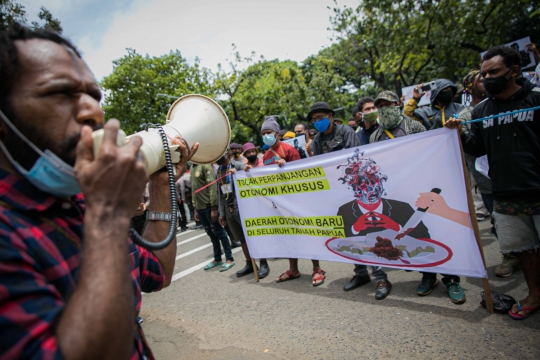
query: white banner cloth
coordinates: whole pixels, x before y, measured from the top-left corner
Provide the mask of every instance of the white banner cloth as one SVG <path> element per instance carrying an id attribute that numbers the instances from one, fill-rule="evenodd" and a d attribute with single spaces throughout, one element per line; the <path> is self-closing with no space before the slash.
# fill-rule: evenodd
<path id="1" fill-rule="evenodd" d="M 458 136 L 455 130 L 439 129 L 287 163 L 280 169 L 276 164 L 252 169 L 248 172 L 239 171 L 234 175 L 235 187 L 244 232 L 252 258 L 302 258 L 344 262 L 485 278 L 487 275 L 472 227 Z"/>

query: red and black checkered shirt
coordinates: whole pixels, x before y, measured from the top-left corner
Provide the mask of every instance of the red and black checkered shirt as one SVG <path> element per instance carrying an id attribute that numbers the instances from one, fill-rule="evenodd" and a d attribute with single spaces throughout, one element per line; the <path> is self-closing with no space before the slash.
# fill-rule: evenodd
<path id="1" fill-rule="evenodd" d="M 85 207 L 82 193 L 68 200 L 60 200 L 37 189 L 25 180 L 0 170 L 0 359 L 62 359 L 55 334 L 55 327 L 69 298 L 76 288 L 81 265 L 81 254 L 80 247 L 83 241 L 83 222 Z M 130 242 L 129 248 L 132 269 L 131 273 L 134 285 L 136 315 L 141 308 L 141 291 L 148 292 L 161 290 L 164 282 L 163 270 L 157 258 L 150 252 Z M 139 334 L 135 333 L 131 359 L 138 359 L 149 356 L 144 350 Z"/>

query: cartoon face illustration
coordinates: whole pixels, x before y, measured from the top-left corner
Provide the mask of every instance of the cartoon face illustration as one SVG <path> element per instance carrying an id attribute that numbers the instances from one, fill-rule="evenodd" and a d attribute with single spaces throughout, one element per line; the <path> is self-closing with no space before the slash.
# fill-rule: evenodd
<path id="1" fill-rule="evenodd" d="M 380 173 L 380 168 L 375 161 L 369 158 L 362 158 L 364 152 L 360 153 L 360 149 L 356 149 L 354 155 L 348 159 L 348 164 L 338 166 L 338 168 L 345 167 L 344 176 L 338 179 L 344 184 L 347 184 L 353 192 L 355 198 L 359 201 L 365 204 L 376 204 L 380 200 L 384 193 L 383 181 L 387 181 L 387 176 Z"/>

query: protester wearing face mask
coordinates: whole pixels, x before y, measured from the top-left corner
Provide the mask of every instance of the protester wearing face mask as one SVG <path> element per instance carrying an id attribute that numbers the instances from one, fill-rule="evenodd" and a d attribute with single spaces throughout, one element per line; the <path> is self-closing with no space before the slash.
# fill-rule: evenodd
<path id="1" fill-rule="evenodd" d="M 259 159 L 257 150 L 253 143 L 245 143 L 242 148 L 244 157 L 247 161 L 243 169 L 247 171 L 252 168 L 263 166 L 263 161 L 260 157 Z M 246 259 L 246 263 L 245 267 L 236 273 L 237 277 L 241 277 L 253 273 L 255 270 L 253 266 L 247 244 L 243 235 L 241 221 L 238 221 L 239 227 L 237 231 L 241 231 L 241 237 L 239 234 L 238 238 L 240 241 L 244 255 Z M 260 259 L 260 268 L 258 272 L 259 279 L 265 278 L 269 274 L 270 270 L 266 259 Z M 235 205 L 237 209 L 236 197 L 235 199 Z"/>
<path id="2" fill-rule="evenodd" d="M 480 212 L 486 209 L 489 215 L 493 213 L 493 205 L 494 201 L 492 191 L 491 179 L 482 174 L 475 169 L 476 156 L 465 153 L 468 169 L 470 173 L 471 183 L 477 218 L 479 220 L 484 213 Z M 461 121 L 467 121 L 472 119 L 472 111 L 476 105 L 482 101 L 487 97 L 482 78 L 478 69 L 471 70 L 464 78 L 463 82 L 465 90 L 471 97 L 471 104 L 460 112 L 458 118 Z M 508 277 L 517 269 L 521 266 L 518 256 L 513 253 L 504 253 L 502 256 L 502 263 L 494 269 L 496 277 Z M 462 127 L 462 131 L 470 135 L 470 126 L 468 124 Z M 484 206 L 480 207 L 476 198 L 478 191 Z M 494 223 L 493 217 L 491 220 Z"/>
<path id="3" fill-rule="evenodd" d="M 394 93 L 390 91 L 382 91 L 377 97 L 374 103 L 378 110 L 378 114 L 380 126 L 370 137 L 370 143 L 376 142 L 421 132 L 426 130 L 424 126 L 418 122 L 411 119 L 407 116 L 402 114 L 399 107 L 399 97 Z"/>
<path id="4" fill-rule="evenodd" d="M 243 156 L 242 155 L 242 145 L 235 143 L 231 143 L 229 147 L 229 148 L 230 161 L 233 166 L 237 166 L 239 168 L 243 168 L 246 162 Z"/>
<path id="5" fill-rule="evenodd" d="M 369 138 L 374 131 L 379 128 L 378 120 L 379 114 L 378 116 L 377 108 L 374 103 L 375 100 L 371 97 L 367 96 L 362 98 L 358 102 L 357 108 L 360 109 L 360 113 L 363 120 L 360 125 L 360 129 L 357 131 L 357 135 L 359 138 L 362 145 L 369 144 Z"/>
<path id="6" fill-rule="evenodd" d="M 487 95 L 487 99 L 478 104 L 471 113 L 471 119 L 479 119 L 492 115 L 499 115 L 495 118 L 472 123 L 470 133 L 461 131 L 461 139 L 465 152 L 477 156 L 487 155 L 490 167 L 489 172 L 494 200 L 494 217 L 498 240 L 501 253 L 518 253 L 528 289 L 528 296 L 513 306 L 509 313 L 512 318 L 520 320 L 524 319 L 540 308 L 540 255 L 539 249 L 540 219 L 540 166 L 538 160 L 540 156 L 540 110 L 530 110 L 514 114 L 508 114 L 514 111 L 540 106 L 540 90 L 526 79 L 518 78 L 521 73 L 521 56 L 516 50 L 505 46 L 498 46 L 488 50 L 483 56 L 480 72 Z M 461 120 L 450 119 L 446 126 L 450 128 L 461 128 Z"/>
<path id="7" fill-rule="evenodd" d="M 315 155 L 326 153 L 347 148 L 355 147 L 361 145 L 360 142 L 353 129 L 348 126 L 338 124 L 334 124 L 333 119 L 334 112 L 326 102 L 316 102 L 311 106 L 307 117 L 314 125 L 314 126 L 319 132 L 313 139 L 310 147 L 314 154 Z"/>
<path id="8" fill-rule="evenodd" d="M 252 143 L 248 142 L 242 146 L 243 155 L 247 162 L 244 167 L 244 170 L 247 166 L 249 170 L 251 168 L 263 166 L 263 162 L 262 158 L 259 158 L 257 148 Z"/>
<path id="9" fill-rule="evenodd" d="M 482 221 L 485 217 L 489 217 L 492 212 L 493 202 L 491 192 L 491 180 L 477 171 L 475 168 L 476 157 L 465 153 L 465 156 L 471 185 L 473 201 L 474 202 L 476 215 L 478 221 Z M 464 92 L 470 100 L 470 105 L 461 110 L 458 117 L 461 120 L 466 121 L 471 120 L 471 113 L 475 106 L 486 97 L 479 69 L 471 69 L 463 79 Z M 509 266 L 502 273 L 508 273 L 507 277 L 512 273 L 513 267 Z M 462 131 L 470 131 L 470 126 L 465 126 Z M 519 266 L 519 262 L 515 256 L 513 257 Z M 496 270 L 496 274 L 501 272 Z M 501 270 L 500 265 L 497 269 Z"/>
<path id="10" fill-rule="evenodd" d="M 280 141 L 276 136 L 280 130 L 279 124 L 278 124 L 273 116 L 267 116 L 261 128 L 264 143 L 270 147 L 264 155 L 263 162 L 265 166 L 276 164 L 281 167 L 287 162 L 299 160 L 300 156 L 297 150 L 293 147 Z M 298 259 L 289 259 L 289 270 L 281 274 L 276 280 L 277 283 L 297 279 L 301 277 L 298 267 Z M 324 276 L 325 272 L 320 268 L 318 260 L 312 260 L 313 264 L 313 278 L 312 282 L 313 286 L 321 285 L 324 281 Z M 250 169 L 246 166 L 245 170 L 248 171 Z"/>
<path id="11" fill-rule="evenodd" d="M 236 171 L 244 169 L 244 165 L 237 167 L 230 162 L 231 157 L 226 153 L 218 162 L 220 163 L 217 176 L 219 180 L 218 185 L 218 195 L 219 223 L 224 227 L 229 227 L 234 238 L 239 241 L 246 259 L 246 266 L 235 273 L 237 277 L 241 277 L 253 273 L 254 270 L 249 252 L 247 246 L 242 228 L 242 221 L 240 216 L 236 194 L 234 181 L 232 181 L 232 176 Z M 260 259 L 261 267 L 258 273 L 260 279 L 265 278 L 269 273 L 269 268 L 266 259 Z"/>
<path id="12" fill-rule="evenodd" d="M 171 196 L 167 171 L 159 171 L 149 176 L 145 172 L 142 159 L 138 154 L 143 140 L 135 134 L 125 146 L 117 146 L 116 141 L 120 125 L 118 120 L 104 121 L 104 114 L 99 104 L 101 92 L 95 77 L 74 46 L 57 33 L 44 29 L 29 29 L 16 22 L 0 32 L 0 194 L 0 358 L 5 359 L 154 359 L 137 318 L 141 305 L 141 292 L 156 292 L 169 285 L 172 279 L 177 248 L 176 240 L 161 250 L 151 251 L 134 244 L 128 236 L 129 224 L 147 183 L 150 200 L 143 237 L 151 242 L 161 241 L 170 230 Z M 185 172 L 186 164 L 197 149 L 197 144 L 190 150 L 182 138 L 171 139 L 181 153 L 174 180 Z M 103 126 L 104 130 L 103 143 L 97 155 L 93 156 L 92 131 Z"/>
<path id="13" fill-rule="evenodd" d="M 399 106 L 399 97 L 394 93 L 390 91 L 383 91 L 378 96 L 375 103 L 379 110 L 379 120 L 381 127 L 371 135 L 370 142 L 372 143 L 396 138 L 426 131 L 425 127 L 417 121 L 414 121 L 405 115 L 401 114 Z M 460 285 L 460 277 L 453 275 L 443 274 L 442 281 L 446 288 L 449 296 L 452 302 L 458 304 L 466 302 L 466 295 Z M 422 272 L 422 279 L 417 288 L 417 293 L 420 297 L 429 295 L 434 287 L 438 285 L 437 273 L 432 273 Z"/>
<path id="14" fill-rule="evenodd" d="M 283 142 L 279 138 L 280 127 L 279 125 L 273 116 L 267 116 L 261 128 L 261 132 L 264 144 L 270 148 L 264 153 L 263 160 L 264 165 L 269 165 L 276 164 L 280 167 L 284 165 L 286 162 L 300 159 L 300 156 L 297 150 L 293 147 Z"/>
<path id="15" fill-rule="evenodd" d="M 417 107 L 421 97 L 425 95 L 425 92 L 420 93 L 419 90 L 424 84 L 417 85 L 413 91 L 413 97 L 409 99 L 403 110 L 403 114 L 413 119 L 421 122 L 427 130 L 430 130 L 444 127 L 447 120 L 455 114 L 458 114 L 464 107 L 462 104 L 454 103 L 453 99 L 457 91 L 456 85 L 448 79 L 437 79 L 435 83 L 436 88 L 431 91 L 431 105 L 423 107 L 418 109 Z"/>

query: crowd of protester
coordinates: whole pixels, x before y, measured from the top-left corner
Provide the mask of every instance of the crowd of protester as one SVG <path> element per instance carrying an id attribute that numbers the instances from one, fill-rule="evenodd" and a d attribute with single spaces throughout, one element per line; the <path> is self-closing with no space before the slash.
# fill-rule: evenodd
<path id="1" fill-rule="evenodd" d="M 165 249 L 149 251 L 125 239 L 130 225 L 153 242 L 167 235 L 170 205 L 166 171 L 147 177 L 137 153 L 141 142 L 136 136 L 124 148 L 115 145 L 119 122 L 112 119 L 104 125 L 98 84 L 75 48 L 66 40 L 50 31 L 32 30 L 17 24 L 0 35 L 0 184 L 0 358 L 153 358 L 136 318 L 141 305 L 141 292 L 159 291 L 171 283 L 176 253 L 175 240 Z M 334 118 L 334 110 L 323 98 L 310 106 L 306 123 L 297 123 L 293 129 L 282 129 L 274 116 L 267 116 L 260 130 L 263 144 L 230 144 L 229 149 L 215 164 L 192 164 L 189 169 L 188 161 L 198 147 L 189 148 L 182 138 L 173 139 L 182 155 L 176 167 L 176 184 L 180 233 L 186 230 L 190 218 L 210 236 L 214 259 L 203 268 L 227 271 L 236 264 L 231 248 L 241 246 L 247 264 L 235 274 L 240 277 L 256 272 L 260 279 L 270 275 L 268 260 L 259 258 L 259 268 L 251 258 L 244 235 L 232 174 L 259 167 L 285 164 L 302 159 L 298 150 L 282 140 L 304 137 L 308 156 L 320 155 L 444 127 L 459 129 L 471 176 L 486 212 L 482 215 L 492 218 L 503 259 L 495 274 L 506 278 L 521 266 L 529 294 L 509 311 L 513 319 L 525 319 L 540 307 L 540 129 L 540 110 L 529 111 L 465 125 L 463 121 L 540 106 L 540 89 L 521 73 L 519 53 L 514 49 L 498 45 L 483 55 L 480 69 L 464 73 L 463 88 L 471 102 L 466 105 L 455 102 L 458 87 L 450 80 L 436 78 L 429 105 L 420 107 L 422 83 L 407 102 L 392 91 L 384 90 L 375 97 L 360 97 L 347 122 Z M 393 285 L 382 267 L 371 266 L 371 275 L 375 280 L 375 299 L 382 300 L 390 294 Z M 440 275 L 451 301 L 460 304 L 467 300 L 457 275 Z M 372 282 L 366 265 L 356 264 L 353 278 L 342 287 L 345 292 Z M 423 272 L 416 294 L 426 297 L 439 282 L 437 274 Z M 298 259 L 288 259 L 288 268 L 274 280 L 279 283 L 300 278 Z M 104 126 L 105 134 L 101 153 L 93 159 L 91 132 Z M 312 286 L 322 285 L 328 275 L 317 259 L 312 259 Z M 474 158 L 487 154 L 490 166 L 490 178 L 475 173 Z M 528 46 L 539 63 L 540 55 L 533 44 Z M 144 198 L 132 195 L 141 194 L 146 183 Z"/>
<path id="2" fill-rule="evenodd" d="M 422 91 L 423 83 L 414 88 L 412 97 L 404 104 L 404 98 L 391 91 L 383 91 L 374 98 L 366 96 L 359 99 L 346 125 L 339 119 L 334 118 L 335 112 L 327 102 L 321 101 L 312 104 L 306 117 L 313 126 L 313 130 L 305 123 L 298 123 L 292 131 L 281 129 L 276 118 L 272 116 L 267 116 L 261 128 L 263 144 L 262 165 L 266 166 L 276 164 L 281 167 L 287 162 L 300 160 L 299 151 L 281 140 L 304 137 L 308 154 L 314 156 L 449 126 L 455 127 L 456 123 L 498 113 L 496 109 L 513 110 L 538 105 L 538 87 L 522 75 L 519 66 L 519 56 L 509 47 L 500 46 L 491 49 L 484 55 L 482 65 L 485 69 L 472 69 L 463 75 L 462 91 L 458 91 L 458 86 L 448 79 L 434 79 L 428 106 L 418 106 L 426 91 Z M 492 232 L 501 236 L 497 229 L 504 227 L 505 238 L 501 243 L 502 262 L 494 269 L 497 277 L 508 277 L 525 262 L 524 272 L 530 292 L 528 297 L 514 307 L 510 313 L 515 318 L 524 318 L 540 306 L 540 294 L 538 290 L 538 255 L 527 256 L 531 251 L 534 255 L 538 246 L 538 218 L 540 214 L 539 201 L 534 197 L 539 188 L 535 180 L 522 180 L 523 188 L 501 188 L 498 193 L 492 190 L 492 180 L 475 169 L 475 161 L 478 155 L 491 154 L 490 147 L 500 145 L 481 140 L 483 135 L 477 124 L 466 124 L 461 130 L 475 207 L 477 220 L 481 221 L 487 218 L 493 223 Z M 442 273 L 441 278 L 453 303 L 460 304 L 466 302 L 466 294 L 460 283 L 460 276 Z M 375 279 L 375 299 L 382 300 L 390 294 L 392 284 L 383 268 L 379 266 L 372 266 L 371 276 Z M 344 292 L 372 282 L 366 265 L 356 264 L 353 278 L 343 286 Z M 538 129 L 533 127 L 524 131 L 531 138 L 513 137 L 512 141 L 525 143 L 512 146 L 518 150 L 532 151 L 532 156 L 536 156 Z M 421 272 L 423 277 L 417 287 L 417 295 L 428 296 L 439 283 L 436 273 Z M 298 259 L 289 259 L 289 268 L 275 279 L 278 283 L 299 278 Z M 530 165 L 520 164 L 520 160 L 513 160 L 504 164 L 524 177 L 533 176 L 534 170 Z M 313 259 L 312 286 L 322 285 L 327 275 L 317 259 Z M 245 268 L 237 272 L 237 276 L 244 276 L 254 271 L 242 231 L 237 232 L 247 260 Z M 239 222 L 239 217 L 234 189 L 225 195 L 221 186 L 212 190 L 220 193 L 220 200 L 233 202 L 234 206 L 229 208 Z M 495 109 L 473 116 L 478 104 L 495 104 Z M 253 168 L 244 157 L 245 167 L 234 165 L 231 172 Z M 502 214 L 510 216 L 503 226 L 494 220 Z M 502 209 L 494 216 L 493 211 L 507 206 L 509 202 L 514 209 L 512 214 Z M 509 100 L 501 95 L 511 86 L 515 86 Z M 511 221 L 524 221 L 526 215 L 531 215 L 524 225 L 519 226 Z M 266 266 L 261 278 L 267 276 L 269 271 L 266 260 L 261 260 Z M 226 154 L 223 159 L 230 168 L 229 160 L 233 154 Z M 533 45 L 528 46 L 539 60 L 540 56 Z M 524 193 L 532 195 L 533 200 L 523 199 Z M 492 84 L 494 78 L 499 78 L 496 89 Z M 468 100 L 466 105 L 461 103 L 462 97 Z M 489 164 L 497 164 L 492 157 Z M 255 148 L 253 144 L 248 143 L 249 149 Z M 515 128 L 520 122 L 513 122 Z M 227 184 L 233 185 L 227 177 Z"/>

